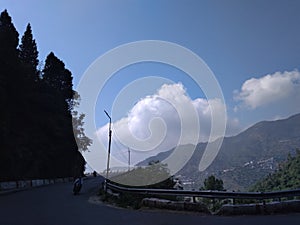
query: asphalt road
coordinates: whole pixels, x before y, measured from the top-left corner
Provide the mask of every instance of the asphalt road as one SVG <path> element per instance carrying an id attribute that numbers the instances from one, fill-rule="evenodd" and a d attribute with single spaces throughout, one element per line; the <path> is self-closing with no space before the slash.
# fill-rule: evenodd
<path id="1" fill-rule="evenodd" d="M 94 196 L 101 181 L 100 177 L 85 180 L 80 196 L 72 196 L 72 183 L 65 183 L 36 188 L 0 196 L 0 225 L 17 225 L 21 224 L 40 225 L 117 225 L 192 225 L 196 224 L 203 225 L 263 225 L 270 224 L 274 225 L 295 224 L 299 224 L 300 220 L 300 214 L 280 215 L 254 216 L 238 216 L 230 217 L 210 216 L 194 213 L 189 213 L 152 210 L 137 210 L 121 209 L 108 206 L 102 203 L 94 204 L 90 203 L 91 196 Z"/>

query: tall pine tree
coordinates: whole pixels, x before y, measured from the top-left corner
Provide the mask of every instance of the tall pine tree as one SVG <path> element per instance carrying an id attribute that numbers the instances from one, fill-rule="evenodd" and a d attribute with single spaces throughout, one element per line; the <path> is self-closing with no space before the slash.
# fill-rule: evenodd
<path id="1" fill-rule="evenodd" d="M 30 23 L 26 26 L 26 30 L 23 36 L 22 35 L 21 43 L 19 47 L 19 57 L 21 62 L 24 69 L 25 74 L 29 79 L 33 79 L 34 81 L 38 81 L 39 79 L 39 73 L 37 69 L 38 63 L 39 63 L 37 46 L 35 41 L 33 38 L 32 31 Z"/>
<path id="2" fill-rule="evenodd" d="M 10 142 L 10 134 L 12 130 L 12 122 L 11 113 L 14 109 L 13 101 L 15 100 L 14 85 L 14 81 L 18 76 L 17 65 L 18 67 L 18 57 L 17 48 L 19 39 L 18 38 L 19 34 L 13 24 L 11 18 L 5 9 L 0 16 L 0 103 L 1 107 L 0 114 L 0 157 L 1 161 L 0 166 L 0 177 L 4 177 L 8 175 L 12 169 L 13 157 L 8 146 Z"/>
<path id="3" fill-rule="evenodd" d="M 13 74 L 14 76 L 16 72 L 15 70 L 17 63 L 18 57 L 17 48 L 19 39 L 18 37 L 19 35 L 17 31 L 12 22 L 12 20 L 7 11 L 8 10 L 5 10 L 1 13 L 0 18 L 0 87 L 4 88 L 8 85 L 11 80 L 13 80 Z"/>
<path id="4" fill-rule="evenodd" d="M 69 168 L 73 174 L 79 176 L 84 169 L 85 162 L 81 154 L 79 153 L 75 138 L 73 131 L 71 110 L 74 102 L 73 98 L 74 92 L 72 88 L 72 75 L 70 71 L 64 67 L 66 65 L 51 52 L 46 59 L 44 68 L 42 72 L 43 76 L 42 77 L 43 84 L 47 89 L 48 96 L 47 99 L 48 106 L 51 107 L 48 111 L 54 113 L 50 118 L 52 126 L 55 126 L 55 133 L 51 133 L 52 139 L 55 140 L 52 153 L 56 155 L 56 162 L 57 168 L 62 167 Z M 68 160 L 69 165 L 66 164 L 66 157 L 71 154 L 75 157 Z M 64 141 L 68 139 L 68 142 Z"/>
<path id="5" fill-rule="evenodd" d="M 55 56 L 53 52 L 51 52 L 47 57 L 45 63 L 45 65 L 43 71 L 43 80 L 48 86 L 61 93 L 64 99 L 68 102 L 73 98 L 73 91 L 72 76 L 71 72 L 67 69 L 65 68 L 65 64 L 59 59 Z"/>
<path id="6" fill-rule="evenodd" d="M 19 40 L 18 36 L 20 35 L 18 33 L 12 22 L 12 20 L 7 11 L 8 10 L 5 10 L 1 13 L 0 18 L 0 50 L 1 48 L 0 55 L 0 60 L 1 66 L 15 66 L 14 61 L 16 59 L 17 55 L 17 48 Z"/>

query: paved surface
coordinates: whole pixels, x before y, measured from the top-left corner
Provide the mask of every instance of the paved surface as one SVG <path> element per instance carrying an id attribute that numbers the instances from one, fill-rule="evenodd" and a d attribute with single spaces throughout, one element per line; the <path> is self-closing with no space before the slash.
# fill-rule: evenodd
<path id="1" fill-rule="evenodd" d="M 21 224 L 40 225 L 92 225 L 96 224 L 103 225 L 197 225 L 228 225 L 264 225 L 268 224 L 277 225 L 285 225 L 299 224 L 300 220 L 300 214 L 257 216 L 240 216 L 230 217 L 208 216 L 195 213 L 169 212 L 165 211 L 131 210 L 114 208 L 101 203 L 99 204 L 91 204 L 88 199 L 95 194 L 101 182 L 101 177 L 88 179 L 84 182 L 81 194 L 77 196 L 72 196 L 72 183 L 57 184 L 28 190 L 0 196 L 0 225 L 17 225 Z"/>

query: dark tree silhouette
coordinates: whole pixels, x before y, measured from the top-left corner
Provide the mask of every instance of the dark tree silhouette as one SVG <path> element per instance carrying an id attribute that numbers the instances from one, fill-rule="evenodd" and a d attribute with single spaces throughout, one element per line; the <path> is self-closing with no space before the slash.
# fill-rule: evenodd
<path id="1" fill-rule="evenodd" d="M 224 189 L 223 185 L 223 181 L 220 179 L 218 179 L 214 176 L 213 175 L 209 176 L 209 177 L 205 179 L 204 183 L 204 187 L 201 189 L 206 190 L 214 190 L 223 191 Z"/>
<path id="2" fill-rule="evenodd" d="M 14 26 L 11 18 L 5 9 L 0 16 L 0 61 L 1 65 L 0 70 L 0 86 L 3 91 L 7 91 L 12 85 L 12 83 L 16 74 L 16 68 L 18 65 L 18 61 L 17 48 L 19 39 L 18 38 L 19 35 Z M 3 92 L 1 96 L 5 95 Z"/>
<path id="3" fill-rule="evenodd" d="M 72 79 L 72 75 L 70 71 L 66 69 L 64 63 L 59 59 L 55 56 L 53 52 L 51 52 L 47 57 L 45 63 L 45 65 L 43 71 L 43 79 L 47 85 L 59 92 L 63 95 L 63 97 L 66 101 L 70 101 L 72 99 L 73 95 L 73 91 L 72 86 L 73 88 Z"/>
<path id="4" fill-rule="evenodd" d="M 39 63 L 37 46 L 32 34 L 31 26 L 29 23 L 26 28 L 26 30 L 23 36 L 22 35 L 21 43 L 19 47 L 19 57 L 22 64 L 27 74 L 28 72 L 27 76 L 35 81 L 39 81 L 39 73 L 37 69 L 38 63 Z"/>
<path id="5" fill-rule="evenodd" d="M 11 152 L 9 152 L 9 137 L 12 130 L 11 118 L 10 113 L 13 109 L 11 100 L 15 99 L 15 96 L 13 88 L 13 80 L 17 78 L 17 72 L 16 68 L 18 64 L 17 52 L 18 38 L 19 34 L 13 24 L 11 18 L 5 9 L 0 16 L 0 102 L 1 106 L 0 115 L 0 157 L 1 161 L 0 166 L 0 175 L 5 176 L 6 170 L 10 170 L 13 160 Z"/>
<path id="6" fill-rule="evenodd" d="M 8 10 L 5 10 L 1 13 L 0 18 L 0 50 L 1 48 L 0 55 L 0 59 L 3 61 L 1 62 L 7 64 L 5 65 L 15 66 L 14 62 L 9 60 L 14 60 L 17 56 L 17 48 L 19 40 L 18 36 L 20 35 L 18 33 L 12 22 L 12 20 L 7 11 Z"/>
<path id="7" fill-rule="evenodd" d="M 12 180 L 38 178 L 49 178 L 73 176 L 82 174 L 84 170 L 85 161 L 78 149 L 73 131 L 71 114 L 73 98 L 72 81 L 72 75 L 70 71 L 66 69 L 64 63 L 51 52 L 48 56 L 44 68 L 42 72 L 37 69 L 38 62 L 38 52 L 36 43 L 33 38 L 30 23 L 27 27 L 22 39 L 19 47 L 18 33 L 13 24 L 11 18 L 5 9 L 0 16 L 0 102 L 1 106 L 0 115 L 0 181 L 5 180 Z M 83 115 L 78 118 L 81 137 L 85 137 L 82 126 L 83 124 Z M 38 77 L 43 71 L 43 78 Z"/>

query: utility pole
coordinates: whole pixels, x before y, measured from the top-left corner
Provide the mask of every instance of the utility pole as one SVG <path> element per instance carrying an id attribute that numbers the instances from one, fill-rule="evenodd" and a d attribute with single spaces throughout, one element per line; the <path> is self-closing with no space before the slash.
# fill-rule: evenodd
<path id="1" fill-rule="evenodd" d="M 111 138 L 112 134 L 111 125 L 111 118 L 109 114 L 104 110 L 105 113 L 109 119 L 109 139 L 108 150 L 107 165 L 106 176 L 104 190 L 105 188 L 105 193 L 107 190 L 107 184 L 109 169 L 110 158 L 111 144 Z"/>
<path id="2" fill-rule="evenodd" d="M 128 171 L 130 171 L 130 148 L 128 146 Z"/>

